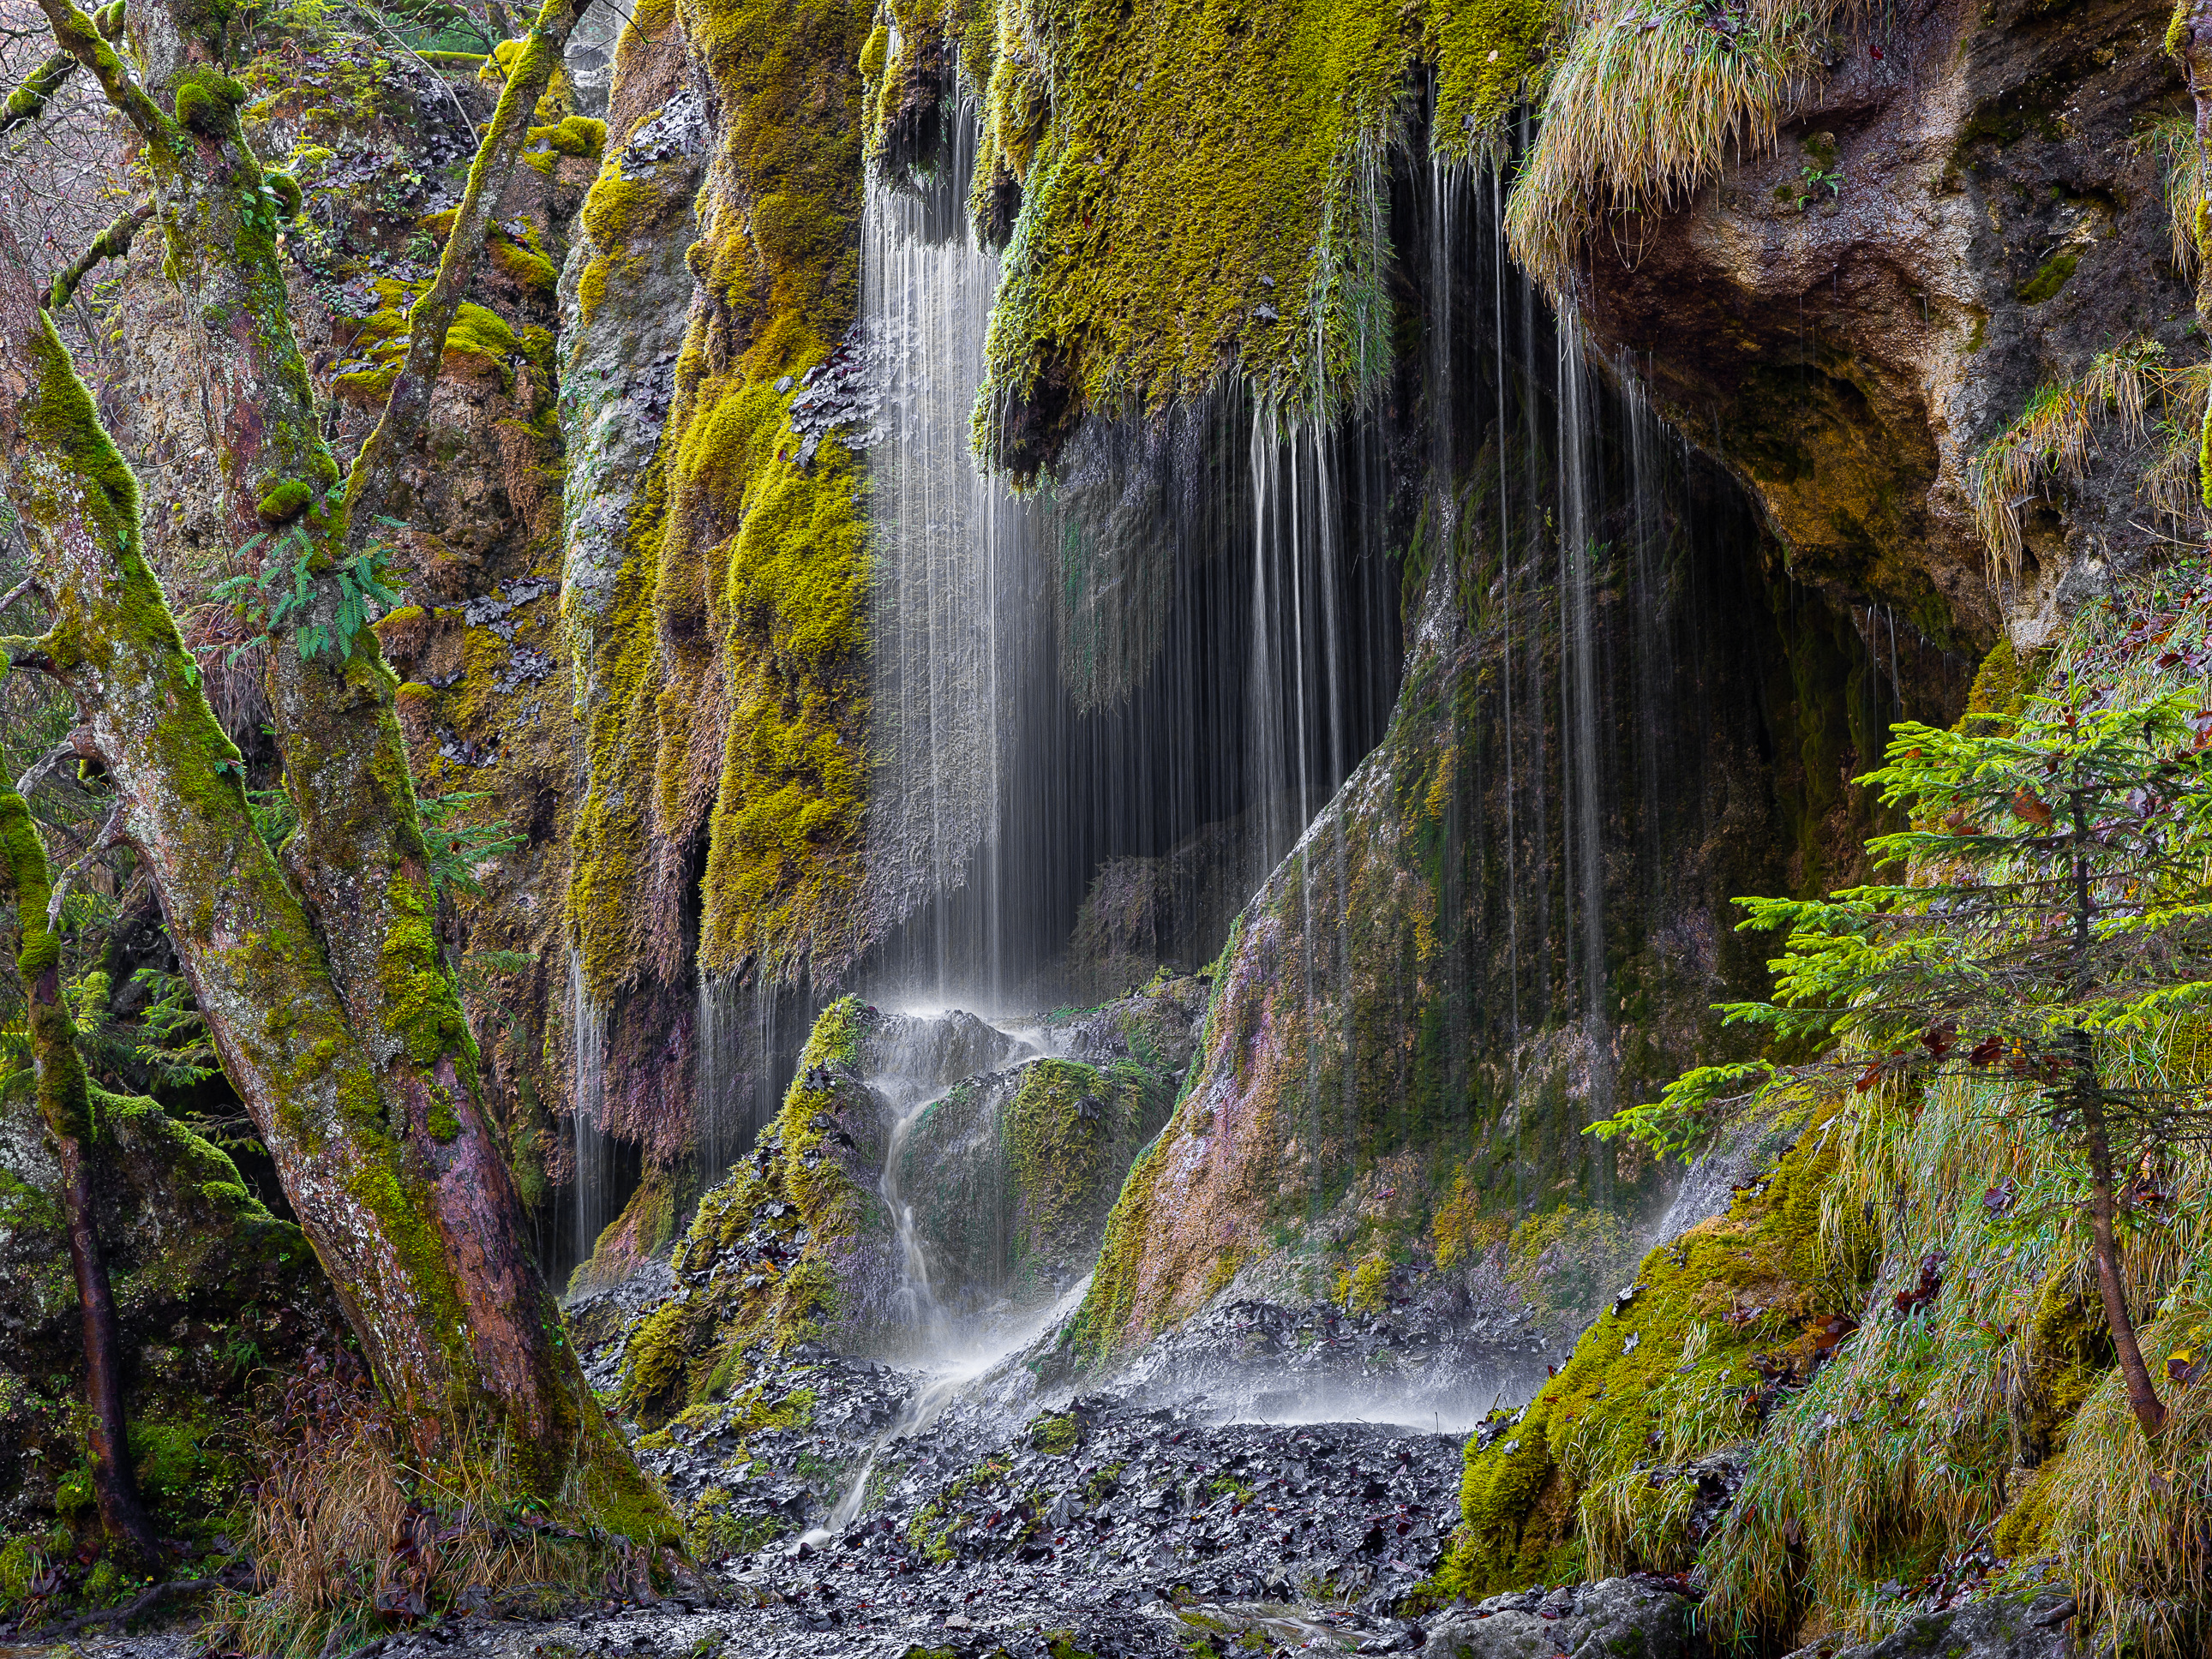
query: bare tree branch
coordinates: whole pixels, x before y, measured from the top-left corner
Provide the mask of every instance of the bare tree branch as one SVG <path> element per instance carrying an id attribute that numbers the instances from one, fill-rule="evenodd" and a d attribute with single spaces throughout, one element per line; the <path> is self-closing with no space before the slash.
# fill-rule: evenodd
<path id="1" fill-rule="evenodd" d="M 93 859 L 122 842 L 123 803 L 118 799 L 98 834 L 53 883 L 46 909 L 46 924 L 50 932 L 58 927 L 61 912 L 69 891 Z"/>
<path id="2" fill-rule="evenodd" d="M 0 137 L 4 137 L 16 128 L 36 120 L 76 68 L 77 59 L 67 51 L 58 51 L 44 61 L 0 106 Z"/>
<path id="3" fill-rule="evenodd" d="M 67 762 L 96 757 L 90 730 L 80 726 L 31 765 L 15 784 L 15 793 L 27 801 L 54 779 L 65 776 L 59 769 Z"/>
<path id="4" fill-rule="evenodd" d="M 116 218 L 92 242 L 86 251 L 55 277 L 46 304 L 48 311 L 58 311 L 68 304 L 82 280 L 101 261 L 126 255 L 137 229 L 154 215 L 154 204 L 149 201 Z"/>

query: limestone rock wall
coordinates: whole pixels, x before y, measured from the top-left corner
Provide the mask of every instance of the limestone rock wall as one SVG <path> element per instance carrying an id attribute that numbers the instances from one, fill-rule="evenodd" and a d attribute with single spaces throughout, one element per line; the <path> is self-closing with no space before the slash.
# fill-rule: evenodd
<path id="1" fill-rule="evenodd" d="M 1680 207 L 1625 216 L 1589 241 L 1571 283 L 1598 341 L 1632 356 L 1685 433 L 1723 459 L 1760 505 L 1802 578 L 1861 603 L 1878 598 L 1932 640 L 1984 646 L 2002 630 L 2021 648 L 2041 645 L 2075 608 L 2196 525 L 2193 441 L 2200 392 L 2157 378 L 2202 361 L 2191 325 L 2191 285 L 2172 229 L 2175 122 L 2187 105 L 2180 70 L 2160 49 L 2170 9 L 2160 1 L 1918 0 L 1838 24 L 1770 144 L 1753 144 Z M 2083 420 L 2093 455 L 2081 468 L 2050 463 L 1984 486 L 1992 451 L 2051 446 L 2055 434 L 2021 427 L 2033 404 L 2089 378 L 2101 356 L 2135 351 L 2148 377 L 2148 424 L 2136 425 L 2102 395 Z M 2019 544 L 1994 544 L 1976 508 L 1985 495 Z"/>

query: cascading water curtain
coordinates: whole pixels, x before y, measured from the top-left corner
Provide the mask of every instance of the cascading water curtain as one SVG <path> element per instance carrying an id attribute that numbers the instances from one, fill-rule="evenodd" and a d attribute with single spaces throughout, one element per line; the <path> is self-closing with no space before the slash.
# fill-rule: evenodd
<path id="1" fill-rule="evenodd" d="M 902 960 L 889 965 L 903 994 L 943 1004 L 958 997 L 995 1006 L 1006 991 L 1000 951 L 1002 907 L 1020 902 L 998 870 L 1002 776 L 1008 744 L 1006 697 L 1035 629 L 1034 605 L 1022 597 L 1030 512 L 973 460 L 969 424 L 999 271 L 996 257 L 976 244 L 962 205 L 977 131 L 974 111 L 954 121 L 941 175 L 918 195 L 872 181 L 863 218 L 863 317 L 885 391 L 884 440 L 872 452 L 877 571 L 872 715 L 878 767 L 869 825 L 871 873 L 891 915 L 913 918 Z"/>
<path id="2" fill-rule="evenodd" d="M 593 1006 L 584 981 L 581 954 L 571 947 L 568 956 L 568 1011 L 572 1045 L 571 1111 L 574 1216 L 574 1259 L 579 1264 L 590 1260 L 600 1234 L 613 1219 L 612 1200 L 616 1184 L 613 1149 L 602 1125 L 605 1103 L 605 1053 L 608 1024 L 606 1012 Z"/>
<path id="3" fill-rule="evenodd" d="M 695 1139 L 702 1185 L 711 1185 L 753 1146 L 761 1133 L 773 1120 L 780 1105 L 779 1068 L 787 1061 L 778 1042 L 782 1035 L 802 1040 L 811 1019 L 787 1020 L 779 1017 L 781 1002 L 805 1003 L 799 993 L 758 984 L 757 977 L 700 975 L 695 1013 L 697 1085 Z"/>

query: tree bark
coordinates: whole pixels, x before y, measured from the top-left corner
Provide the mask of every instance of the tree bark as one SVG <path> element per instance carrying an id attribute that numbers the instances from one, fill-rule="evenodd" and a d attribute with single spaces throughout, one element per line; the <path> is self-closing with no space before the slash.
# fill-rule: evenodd
<path id="1" fill-rule="evenodd" d="M 110 1544 L 130 1569 L 158 1576 L 163 1566 L 159 1537 L 137 1492 L 129 1455 L 118 1325 L 97 1228 L 88 1144 L 96 1139 L 88 1078 L 71 1018 L 61 994 L 59 934 L 49 922 L 50 874 L 44 846 L 21 796 L 0 781 L 0 886 L 14 892 L 19 927 L 18 967 L 26 988 L 37 1101 L 60 1162 L 64 1213 L 73 1273 L 80 1301 L 87 1413 L 86 1438 L 96 1505 Z"/>
<path id="2" fill-rule="evenodd" d="M 474 1048 L 433 927 L 428 866 L 386 670 L 366 629 L 343 665 L 304 660 L 289 641 L 279 650 L 282 739 L 308 855 L 295 886 L 252 828 L 238 752 L 216 722 L 143 549 L 137 481 L 106 434 L 12 242 L 0 226 L 0 482 L 20 508 L 58 611 L 42 640 L 8 642 L 10 656 L 43 659 L 71 695 L 119 793 L 119 830 L 145 860 L 203 1018 L 387 1397 L 406 1413 L 426 1454 L 451 1444 L 466 1425 L 508 1439 L 520 1494 L 553 1501 L 575 1482 L 603 1525 L 633 1536 L 666 1538 L 676 1530 L 665 1500 L 637 1469 L 585 1382 L 530 1255 L 510 1176 L 476 1097 Z M 147 144 L 174 270 L 204 308 L 228 295 L 256 307 L 208 356 L 226 395 L 221 441 L 241 490 L 268 489 L 271 471 L 328 453 L 319 449 L 272 258 L 248 272 L 218 261 L 199 234 L 240 229 L 236 185 L 252 158 L 210 182 L 184 177 L 207 158 L 124 74 L 80 14 L 46 0 L 66 44 L 82 45 L 95 74 L 158 135 Z"/>
<path id="3" fill-rule="evenodd" d="M 2166 1413 L 2143 1359 L 2128 1307 L 2115 1227 L 2115 1187 L 2109 1139 L 2101 1103 L 2093 1092 L 2082 1103 L 2091 1172 L 2091 1212 L 2093 1237 L 2100 1296 L 2112 1332 L 2130 1404 L 2147 1438 L 2156 1438 L 2164 1426 Z"/>
<path id="4" fill-rule="evenodd" d="M 503 1149 L 481 1106 L 476 1045 L 435 930 L 436 896 L 388 666 L 366 627 L 338 653 L 305 654 L 296 629 L 270 638 L 268 685 L 276 737 L 301 827 L 286 846 L 289 877 L 331 999 L 371 1076 L 349 1131 L 383 1171 L 350 1197 L 402 1244 L 386 1266 L 414 1262 L 412 1311 L 390 1306 L 368 1317 L 379 1382 L 434 1435 L 433 1420 L 470 1416 L 487 1395 L 526 1448 L 572 1434 L 581 1421 L 606 1434 L 537 1271 Z M 300 537 L 308 572 L 320 579 L 349 557 L 337 466 L 323 440 L 305 367 L 290 327 L 270 198 L 213 64 L 216 47 L 193 32 L 221 19 L 202 9 L 146 0 L 125 15 L 146 71 L 143 89 L 131 83 L 71 0 L 40 0 L 59 41 L 79 54 L 143 138 L 172 277 L 211 326 L 194 337 L 239 544 L 274 526 Z M 329 629 L 337 605 L 334 582 L 318 579 L 313 620 Z M 159 97 L 191 103 L 189 125 L 161 111 Z M 549 0 L 562 39 L 574 21 L 566 0 Z M 272 1113 L 284 1099 L 281 1088 L 262 1097 Z M 479 171 L 479 204 L 495 185 Z M 179 905 L 163 887 L 173 922 Z"/>

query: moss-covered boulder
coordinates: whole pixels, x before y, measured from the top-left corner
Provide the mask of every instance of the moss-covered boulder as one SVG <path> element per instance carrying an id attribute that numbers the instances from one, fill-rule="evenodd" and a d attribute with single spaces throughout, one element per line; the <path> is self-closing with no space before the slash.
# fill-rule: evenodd
<path id="1" fill-rule="evenodd" d="M 739 1380 L 738 1357 L 756 1342 L 780 1351 L 808 1339 L 846 1346 L 864 1343 L 896 1322 L 896 1240 L 876 1188 L 890 1127 L 883 1102 L 863 1081 L 859 1068 L 865 1035 L 874 1017 L 854 996 L 832 1003 L 817 1019 L 777 1118 L 748 1157 L 705 1195 L 672 1257 L 676 1292 L 642 1312 L 627 1333 L 622 1365 L 622 1402 L 625 1412 L 652 1425 L 704 1399 L 723 1397 Z"/>
<path id="2" fill-rule="evenodd" d="M 121 1328 L 131 1450 L 143 1496 L 165 1534 L 185 1537 L 221 1528 L 248 1474 L 240 1419 L 246 1401 L 295 1370 L 308 1349 L 333 1353 L 349 1340 L 333 1295 L 301 1231 L 252 1195 L 231 1157 L 148 1100 L 98 1095 L 96 1212 Z M 80 1317 L 59 1197 L 59 1172 L 23 1073 L 0 1082 L 0 1527 L 14 1558 L 66 1561 L 100 1532 L 81 1436 L 83 1365 Z"/>
<path id="3" fill-rule="evenodd" d="M 1138 1151 L 1164 1122 L 1172 1097 L 1172 1081 L 1127 1060 L 1105 1069 L 1079 1060 L 1047 1058 L 960 1084 L 923 1112 L 900 1143 L 896 1184 L 927 1261 L 932 1288 L 940 1305 L 957 1310 L 986 1306 L 1003 1299 L 1022 1307 L 1053 1299 L 1089 1271 L 1109 1210 Z"/>

